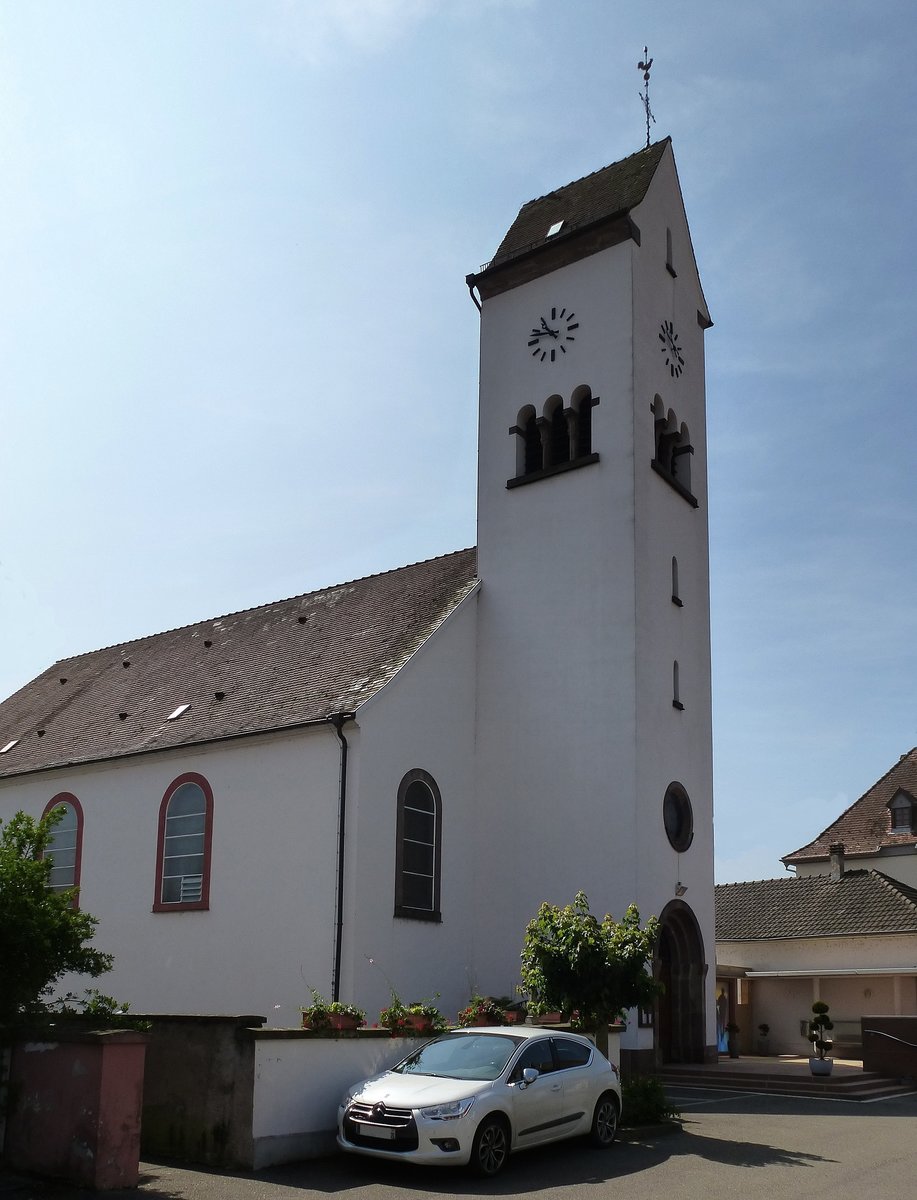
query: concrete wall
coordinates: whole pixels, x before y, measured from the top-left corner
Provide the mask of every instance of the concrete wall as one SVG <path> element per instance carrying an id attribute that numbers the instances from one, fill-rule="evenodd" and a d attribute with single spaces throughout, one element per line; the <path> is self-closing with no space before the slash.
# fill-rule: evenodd
<path id="1" fill-rule="evenodd" d="M 896 1016 L 871 1016 L 862 1017 L 863 1066 L 865 1070 L 896 1078 L 906 1077 L 917 1083 L 917 1016 L 906 1017 Z"/>
<path id="2" fill-rule="evenodd" d="M 328 1036 L 301 1030 L 258 1029 L 252 1023 L 262 1018 L 204 1018 L 156 1017 L 153 1022 L 144 1095 L 142 1148 L 145 1154 L 218 1167 L 252 1169 L 334 1152 L 338 1103 L 348 1086 L 394 1065 L 425 1038 L 393 1038 L 383 1031 L 364 1030 L 352 1035 Z M 609 1058 L 618 1065 L 621 1057 L 618 1032 L 609 1031 Z"/>

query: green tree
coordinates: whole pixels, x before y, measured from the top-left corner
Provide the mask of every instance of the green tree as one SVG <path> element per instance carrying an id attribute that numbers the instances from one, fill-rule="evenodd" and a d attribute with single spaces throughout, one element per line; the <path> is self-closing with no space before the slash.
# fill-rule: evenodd
<path id="1" fill-rule="evenodd" d="M 74 890 L 52 892 L 48 886 L 52 860 L 44 855 L 63 810 L 57 808 L 38 821 L 19 811 L 6 824 L 0 822 L 0 1006 L 0 1027 L 40 1010 L 55 981 L 70 971 L 96 977 L 112 968 L 112 957 L 88 945 L 97 924 L 96 918 L 73 907 Z"/>
<path id="2" fill-rule="evenodd" d="M 649 1007 L 660 987 L 650 973 L 659 928 L 657 918 L 651 917 L 641 929 L 638 908 L 632 904 L 619 922 L 607 914 L 601 921 L 590 912 L 587 896 L 580 890 L 571 905 L 560 907 L 544 902 L 526 928 L 521 958 L 521 983 L 536 1011 L 578 1012 L 581 1025 L 594 1030 L 600 1048 L 607 1052 L 607 1025 L 633 1007 Z"/>

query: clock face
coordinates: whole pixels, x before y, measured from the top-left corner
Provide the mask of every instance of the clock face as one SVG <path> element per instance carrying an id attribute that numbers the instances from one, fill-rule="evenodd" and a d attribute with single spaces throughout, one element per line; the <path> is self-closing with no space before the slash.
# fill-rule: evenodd
<path id="1" fill-rule="evenodd" d="M 542 315 L 533 325 L 527 339 L 527 343 L 533 357 L 539 362 L 554 362 L 560 360 L 573 347 L 569 345 L 576 340 L 575 333 L 579 326 L 573 311 L 553 306 L 548 315 Z"/>
<path id="2" fill-rule="evenodd" d="M 665 357 L 665 363 L 670 371 L 670 375 L 674 378 L 679 377 L 684 368 L 685 362 L 683 353 L 678 343 L 678 336 L 671 321 L 666 320 L 662 322 L 658 336 L 661 343 L 661 351 Z"/>

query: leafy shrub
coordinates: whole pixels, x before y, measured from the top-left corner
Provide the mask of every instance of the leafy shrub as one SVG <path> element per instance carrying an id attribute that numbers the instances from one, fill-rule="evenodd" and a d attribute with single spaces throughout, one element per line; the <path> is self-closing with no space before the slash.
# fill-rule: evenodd
<path id="1" fill-rule="evenodd" d="M 681 1118 L 681 1112 L 669 1103 L 662 1082 L 656 1076 L 637 1076 L 622 1081 L 622 1100 L 623 1106 L 622 1125 L 629 1126 L 647 1125 L 676 1121 Z"/>

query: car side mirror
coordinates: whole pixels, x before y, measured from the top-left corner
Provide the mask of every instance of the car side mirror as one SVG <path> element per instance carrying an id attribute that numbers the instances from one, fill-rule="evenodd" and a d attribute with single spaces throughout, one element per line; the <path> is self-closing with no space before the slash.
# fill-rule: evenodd
<path id="1" fill-rule="evenodd" d="M 539 1071 L 532 1067 L 527 1067 L 523 1069 L 522 1076 L 522 1085 L 526 1087 L 532 1084 L 539 1076 Z"/>

